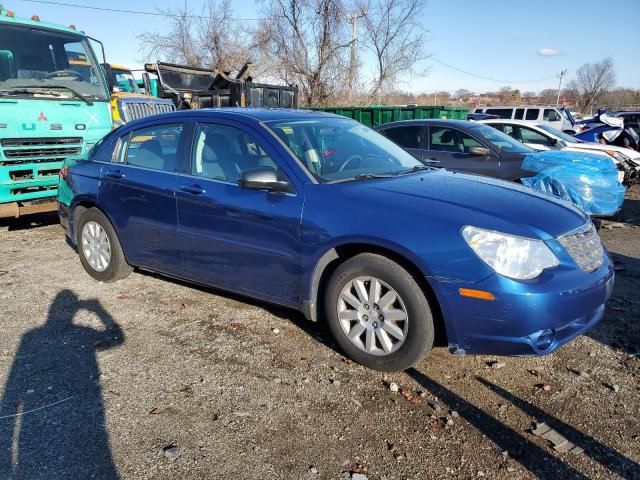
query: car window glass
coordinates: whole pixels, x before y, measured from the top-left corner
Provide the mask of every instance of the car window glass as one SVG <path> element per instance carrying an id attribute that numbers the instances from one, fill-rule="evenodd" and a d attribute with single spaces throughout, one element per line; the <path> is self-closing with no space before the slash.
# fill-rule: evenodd
<path id="1" fill-rule="evenodd" d="M 524 127 L 520 127 L 520 138 L 517 139 L 523 142 L 523 143 L 527 143 L 543 145 L 548 143 L 548 139 L 543 135 L 533 130 Z"/>
<path id="2" fill-rule="evenodd" d="M 539 115 L 539 109 L 528 109 L 527 108 L 525 120 L 537 120 Z"/>
<path id="3" fill-rule="evenodd" d="M 503 109 L 499 108 L 488 108 L 485 113 L 490 114 L 498 115 L 499 118 L 506 119 L 511 119 L 512 114 L 514 109 L 510 108 Z"/>
<path id="4" fill-rule="evenodd" d="M 544 109 L 544 113 L 543 113 L 545 122 L 546 121 L 558 121 L 561 119 L 559 114 L 553 109 Z"/>
<path id="5" fill-rule="evenodd" d="M 523 119 L 524 115 L 524 109 L 522 108 L 517 108 L 515 112 L 514 118 L 519 120 Z"/>
<path id="6" fill-rule="evenodd" d="M 255 139 L 241 129 L 229 126 L 210 124 L 199 124 L 196 129 L 192 151 L 192 175 L 236 183 L 240 174 L 248 170 L 263 167 L 270 167 L 278 171 L 277 165 Z M 280 177 L 284 175 L 279 172 Z"/>
<path id="7" fill-rule="evenodd" d="M 431 146 L 431 150 L 461 153 L 467 153 L 470 147 L 480 147 L 483 145 L 472 137 L 465 133 L 456 129 L 445 127 L 430 127 Z"/>
<path id="8" fill-rule="evenodd" d="M 156 170 L 171 172 L 175 171 L 178 163 L 177 152 L 183 128 L 181 124 L 166 124 L 162 125 L 157 125 L 133 131 L 129 134 L 124 157 L 125 164 Z"/>
<path id="9" fill-rule="evenodd" d="M 382 133 L 388 138 L 404 148 L 420 148 L 421 140 L 421 132 L 422 130 L 420 126 L 405 126 L 403 127 L 398 127 L 386 129 Z"/>
<path id="10" fill-rule="evenodd" d="M 125 159 L 126 147 L 131 133 L 127 133 L 126 135 L 122 136 L 117 139 L 116 145 L 113 151 L 112 162 L 117 163 L 124 163 Z"/>

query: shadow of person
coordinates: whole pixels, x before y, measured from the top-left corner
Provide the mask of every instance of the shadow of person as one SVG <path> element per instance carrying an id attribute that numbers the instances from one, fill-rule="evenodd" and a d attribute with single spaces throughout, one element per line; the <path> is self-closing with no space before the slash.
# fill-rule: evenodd
<path id="1" fill-rule="evenodd" d="M 410 368 L 405 372 L 423 387 L 426 391 L 440 399 L 448 408 L 458 411 L 459 415 L 492 441 L 502 450 L 508 451 L 511 458 L 519 463 L 537 478 L 542 479 L 567 479 L 586 480 L 588 477 L 565 462 L 560 458 L 554 456 L 526 438 L 522 434 L 503 423 L 496 418 L 414 368 Z"/>
<path id="2" fill-rule="evenodd" d="M 47 479 L 96 478 L 110 480 L 120 478 L 111 456 L 105 422 L 96 352 L 114 347 L 124 342 L 124 334 L 114 320 L 97 300 L 79 300 L 74 292 L 65 289 L 56 296 L 49 309 L 46 323 L 24 334 L 2 393 L 0 405 L 0 479 Z M 103 330 L 73 324 L 74 315 L 82 310 L 95 314 L 104 326 Z"/>

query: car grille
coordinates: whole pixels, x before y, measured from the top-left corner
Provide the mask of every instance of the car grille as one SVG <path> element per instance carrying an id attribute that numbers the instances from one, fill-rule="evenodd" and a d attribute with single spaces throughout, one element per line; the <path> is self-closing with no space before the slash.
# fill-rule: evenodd
<path id="1" fill-rule="evenodd" d="M 600 267 L 604 262 L 604 250 L 597 232 L 592 223 L 588 223 L 582 228 L 576 232 L 561 236 L 557 240 L 567 251 L 580 268 L 584 271 L 591 272 Z"/>
<path id="2" fill-rule="evenodd" d="M 127 122 L 141 118 L 153 115 L 175 111 L 174 105 L 169 102 L 151 102 L 147 100 L 141 101 L 133 101 L 128 99 L 122 103 L 122 112 L 124 121 Z"/>
<path id="3" fill-rule="evenodd" d="M 33 163 L 63 161 L 66 157 L 80 154 L 82 150 L 82 137 L 54 137 L 52 138 L 7 138 L 0 140 L 0 145 L 2 148 L 0 151 L 0 165 L 13 165 L 27 162 Z"/>

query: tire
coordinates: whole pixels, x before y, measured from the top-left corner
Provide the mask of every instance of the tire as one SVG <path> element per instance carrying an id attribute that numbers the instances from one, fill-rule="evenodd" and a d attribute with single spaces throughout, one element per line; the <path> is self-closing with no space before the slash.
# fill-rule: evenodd
<path id="1" fill-rule="evenodd" d="M 347 356 L 366 367 L 382 371 L 397 371 L 406 369 L 414 365 L 430 351 L 433 345 L 434 333 L 433 315 L 429 304 L 421 288 L 409 272 L 388 258 L 378 254 L 364 253 L 350 258 L 338 266 L 330 278 L 325 289 L 324 304 L 326 320 L 335 339 Z M 373 296 L 378 300 L 369 306 L 369 299 Z M 395 301 L 389 302 L 395 292 Z M 348 333 L 355 337 L 353 341 L 349 338 Z M 365 296 L 367 303 L 360 301 Z M 403 339 L 397 335 L 401 331 Z M 403 314 L 407 320 L 401 320 Z M 350 303 L 343 298 L 349 298 Z"/>
<path id="2" fill-rule="evenodd" d="M 97 208 L 90 208 L 81 215 L 76 230 L 76 240 L 79 256 L 82 264 L 87 273 L 96 280 L 104 283 L 113 282 L 125 278 L 133 271 L 133 267 L 127 263 L 119 241 L 114 229 L 107 217 Z M 104 255 L 107 250 L 109 255 Z M 82 234 L 86 234 L 84 240 Z M 89 242 L 93 239 L 93 245 Z M 96 256 L 97 252 L 101 254 Z"/>

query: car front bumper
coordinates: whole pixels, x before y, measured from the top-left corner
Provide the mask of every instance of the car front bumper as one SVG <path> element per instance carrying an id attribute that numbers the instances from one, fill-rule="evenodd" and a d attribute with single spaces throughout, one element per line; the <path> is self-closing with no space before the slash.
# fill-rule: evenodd
<path id="1" fill-rule="evenodd" d="M 604 315 L 605 303 L 613 291 L 614 277 L 614 267 L 608 259 L 595 272 L 587 273 L 576 268 L 557 271 L 546 271 L 534 281 L 524 282 L 515 281 L 495 274 L 480 282 L 467 284 L 456 282 L 440 283 L 437 293 L 443 313 L 450 351 L 457 354 L 528 355 L 543 355 L 548 354 L 595 326 Z M 460 296 L 460 287 L 490 292 L 495 296 L 495 300 L 490 301 Z"/>

